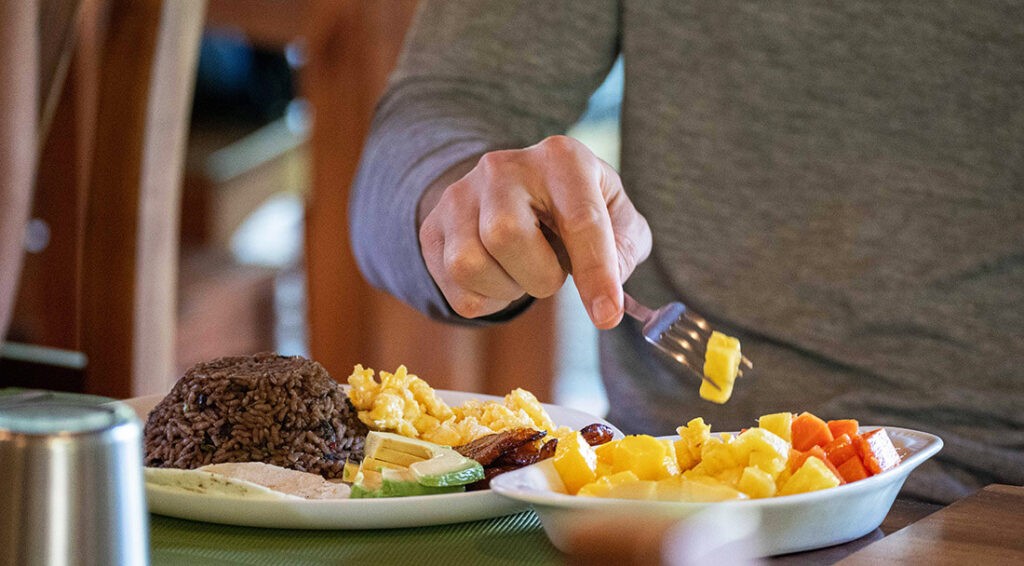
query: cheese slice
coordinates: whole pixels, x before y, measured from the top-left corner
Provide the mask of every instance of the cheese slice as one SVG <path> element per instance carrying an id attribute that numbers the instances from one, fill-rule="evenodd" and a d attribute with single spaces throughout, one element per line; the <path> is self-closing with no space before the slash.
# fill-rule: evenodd
<path id="1" fill-rule="evenodd" d="M 328 481 L 319 475 L 285 468 L 260 462 L 214 464 L 191 470 L 168 468 L 145 468 L 145 479 L 147 486 L 167 490 L 180 490 L 248 499 L 281 500 L 298 499 L 344 499 L 350 496 L 350 487 L 344 483 Z"/>

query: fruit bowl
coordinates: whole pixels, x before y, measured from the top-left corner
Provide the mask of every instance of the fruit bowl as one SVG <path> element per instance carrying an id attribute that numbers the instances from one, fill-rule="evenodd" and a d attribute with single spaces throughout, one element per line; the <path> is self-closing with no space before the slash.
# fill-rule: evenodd
<path id="1" fill-rule="evenodd" d="M 737 521 L 745 524 L 757 520 L 756 536 L 759 556 L 768 556 L 808 550 L 844 543 L 868 534 L 881 524 L 909 474 L 918 466 L 941 449 L 943 440 L 932 434 L 894 427 L 884 427 L 902 456 L 902 462 L 895 468 L 856 482 L 814 492 L 760 499 L 706 503 L 628 500 L 573 496 L 567 494 L 564 485 L 550 460 L 497 476 L 491 482 L 491 490 L 505 497 L 533 506 L 549 539 L 559 549 L 568 552 L 573 529 L 581 519 L 601 514 L 615 517 L 618 521 L 650 521 L 656 518 L 682 519 L 713 508 L 715 512 L 734 515 Z M 878 427 L 861 427 L 866 431 Z"/>

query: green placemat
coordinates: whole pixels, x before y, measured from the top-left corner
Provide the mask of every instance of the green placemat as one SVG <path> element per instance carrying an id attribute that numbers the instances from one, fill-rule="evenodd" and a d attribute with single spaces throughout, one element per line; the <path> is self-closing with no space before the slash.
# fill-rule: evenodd
<path id="1" fill-rule="evenodd" d="M 217 564 L 274 565 L 310 565 L 343 564 L 376 565 L 450 564 L 472 566 L 494 564 L 559 564 L 563 556 L 548 541 L 534 512 L 528 511 L 516 515 L 474 522 L 419 528 L 368 530 L 284 530 L 229 526 L 176 519 L 151 514 L 151 562 L 154 566 L 169 565 L 207 566 Z"/>

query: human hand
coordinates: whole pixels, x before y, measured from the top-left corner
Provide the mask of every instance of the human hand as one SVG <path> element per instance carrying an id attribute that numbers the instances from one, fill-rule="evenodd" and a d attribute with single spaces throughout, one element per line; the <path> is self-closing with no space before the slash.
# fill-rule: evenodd
<path id="1" fill-rule="evenodd" d="M 581 143 L 566 136 L 552 136 L 526 149 L 498 151 L 485 154 L 467 175 L 445 187 L 442 194 L 420 223 L 419 239 L 427 269 L 451 306 L 462 317 L 475 318 L 499 312 L 526 295 L 543 299 L 558 291 L 570 270 L 586 310 L 597 328 L 608 329 L 618 324 L 623 314 L 622 284 L 651 251 L 651 235 L 647 222 L 636 210 L 625 193 L 617 173 Z"/>

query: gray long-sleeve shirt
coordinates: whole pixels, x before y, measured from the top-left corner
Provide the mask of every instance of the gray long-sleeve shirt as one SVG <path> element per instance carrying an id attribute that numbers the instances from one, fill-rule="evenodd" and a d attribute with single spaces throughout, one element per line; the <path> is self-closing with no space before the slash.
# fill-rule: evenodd
<path id="1" fill-rule="evenodd" d="M 621 173 L 626 191 L 653 228 L 653 253 L 627 283 L 629 291 L 651 305 L 679 298 L 741 340 L 745 354 L 757 363 L 755 374 L 738 382 L 733 399 L 723 407 L 699 400 L 693 381 L 680 381 L 643 341 L 630 321 L 601 334 L 602 370 L 611 405 L 609 419 L 627 431 L 663 434 L 700 415 L 720 431 L 750 426 L 759 414 L 787 410 L 935 432 L 946 441 L 941 454 L 910 476 L 909 494 L 947 502 L 989 482 L 1024 484 L 1024 97 L 1024 10 L 1013 1 L 939 2 L 680 0 L 444 1 L 424 2 L 377 115 L 354 190 L 351 218 L 356 255 L 367 279 L 434 317 L 455 319 L 422 263 L 415 226 L 416 204 L 424 188 L 451 166 L 489 150 L 529 145 L 568 128 L 620 53 L 625 61 Z"/>

